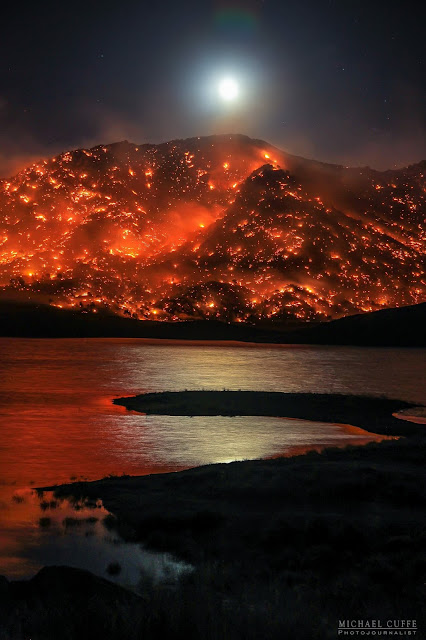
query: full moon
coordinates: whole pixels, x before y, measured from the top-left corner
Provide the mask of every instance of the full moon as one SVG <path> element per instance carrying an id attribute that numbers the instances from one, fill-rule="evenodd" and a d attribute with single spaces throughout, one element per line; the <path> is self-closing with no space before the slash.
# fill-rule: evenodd
<path id="1" fill-rule="evenodd" d="M 238 95 L 239 89 L 238 85 L 234 79 L 230 78 L 224 78 L 220 83 L 218 89 L 219 89 L 219 93 L 222 99 L 226 101 L 233 101 Z"/>

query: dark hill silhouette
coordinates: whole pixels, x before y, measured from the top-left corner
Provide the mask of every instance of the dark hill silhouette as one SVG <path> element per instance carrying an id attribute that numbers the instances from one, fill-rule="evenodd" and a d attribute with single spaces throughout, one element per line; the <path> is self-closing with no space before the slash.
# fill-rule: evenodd
<path id="1" fill-rule="evenodd" d="M 266 323 L 259 325 L 220 322 L 215 320 L 176 322 L 141 321 L 133 318 L 120 317 L 105 310 L 95 313 L 63 309 L 50 306 L 10 302 L 0 302 L 0 336 L 16 337 L 124 337 L 178 340 L 225 340 L 266 343 L 351 345 L 380 346 L 426 347 L 426 303 L 417 305 L 351 316 L 310 326 L 294 324 L 289 330 L 289 324 Z"/>
<path id="2" fill-rule="evenodd" d="M 320 324 L 316 326 L 295 331 L 291 334 L 293 342 L 324 344 L 339 344 L 371 346 L 403 346 L 426 347 L 426 302 L 421 304 L 393 309 L 386 309 L 371 313 L 359 314 Z"/>

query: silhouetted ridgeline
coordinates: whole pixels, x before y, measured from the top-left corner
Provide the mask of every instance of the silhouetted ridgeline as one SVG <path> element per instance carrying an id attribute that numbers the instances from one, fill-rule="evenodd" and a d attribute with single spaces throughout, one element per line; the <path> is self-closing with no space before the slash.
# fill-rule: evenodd
<path id="1" fill-rule="evenodd" d="M 416 305 L 382 310 L 370 313 L 359 314 L 320 324 L 292 332 L 292 342 L 315 344 L 336 344 L 382 346 L 426 346 L 426 302 Z"/>
<path id="2" fill-rule="evenodd" d="M 426 303 L 356 315 L 318 324 L 298 326 L 263 324 L 259 326 L 240 323 L 230 324 L 214 321 L 160 322 L 127 318 L 100 310 L 96 312 L 67 310 L 51 306 L 2 301 L 0 305 L 0 335 L 12 337 L 122 337 L 188 340 L 234 340 L 246 342 L 384 346 L 403 346 L 426 347 Z"/>
<path id="3" fill-rule="evenodd" d="M 66 337 L 112 337 L 180 339 L 185 340 L 252 340 L 265 341 L 270 333 L 266 331 L 257 331 L 250 326 L 228 325 L 217 321 L 160 322 L 127 318 L 103 311 L 97 313 L 68 310 L 46 305 L 0 302 L 0 331 L 2 336 L 17 337 L 51 337 L 55 338 Z"/>

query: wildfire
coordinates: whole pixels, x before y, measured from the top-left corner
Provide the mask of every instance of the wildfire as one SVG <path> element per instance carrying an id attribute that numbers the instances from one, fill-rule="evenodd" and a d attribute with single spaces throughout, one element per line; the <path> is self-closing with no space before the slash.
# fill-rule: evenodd
<path id="1" fill-rule="evenodd" d="M 174 320 L 208 318 L 247 322 L 262 319 L 284 319 L 314 320 L 424 301 L 426 291 L 424 259 L 426 245 L 424 165 L 380 174 L 363 170 L 337 168 L 335 177 L 312 164 L 303 180 L 298 179 L 299 160 L 248 138 L 224 136 L 141 146 L 124 143 L 71 152 L 34 165 L 0 185 L 0 282 L 4 294 L 40 299 L 60 307 L 71 307 L 94 311 L 103 308 L 135 317 Z M 350 197 L 342 196 L 342 183 Z"/>

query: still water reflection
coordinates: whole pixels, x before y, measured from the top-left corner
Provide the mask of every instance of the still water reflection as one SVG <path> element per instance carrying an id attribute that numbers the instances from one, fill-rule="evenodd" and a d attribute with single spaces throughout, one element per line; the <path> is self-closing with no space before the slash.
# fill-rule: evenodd
<path id="1" fill-rule="evenodd" d="M 39 529 L 40 514 L 35 515 L 31 500 L 21 503 L 11 500 L 12 494 L 23 487 L 55 484 L 78 478 L 96 479 L 109 474 L 143 474 L 177 470 L 196 465 L 240 459 L 277 456 L 326 445 L 366 442 L 374 436 L 334 425 L 272 418 L 251 418 L 142 416 L 112 404 L 112 398 L 150 391 L 194 389 L 232 389 L 299 392 L 351 393 L 369 395 L 381 395 L 426 404 L 426 351 L 421 349 L 383 349 L 346 347 L 262 346 L 220 344 L 157 344 L 131 339 L 50 340 L 0 339 L 0 519 L 3 523 L 3 562 L 0 556 L 0 573 L 10 565 L 5 558 L 16 557 L 15 568 L 26 563 L 23 559 L 28 550 L 29 531 Z M 16 526 L 21 532 L 21 547 L 14 551 L 4 543 L 16 536 Z M 27 568 L 41 561 L 41 557 L 27 561 Z M 49 533 L 43 532 L 45 541 L 52 535 L 53 527 Z"/>
<path id="2" fill-rule="evenodd" d="M 125 542 L 110 523 L 114 519 L 98 500 L 95 504 L 88 504 L 81 501 L 56 500 L 52 492 L 44 492 L 41 496 L 31 489 L 15 491 L 12 498 L 12 506 L 8 513 L 0 558 L 1 572 L 11 579 L 29 578 L 45 565 L 65 565 L 84 569 L 115 582 L 134 589 L 143 588 L 148 579 L 150 583 L 173 582 L 192 569 L 188 564 L 176 560 L 168 553 L 156 553 L 143 548 L 140 544 Z"/>
<path id="3" fill-rule="evenodd" d="M 47 484 L 61 482 L 80 475 L 93 479 L 112 473 L 151 473 L 237 458 L 274 455 L 285 451 L 288 446 L 308 444 L 330 435 L 330 428 L 271 419 L 158 417 L 133 414 L 111 403 L 113 398 L 148 391 L 195 389 L 247 389 L 271 391 L 306 391 L 382 395 L 426 404 L 426 351 L 421 349 L 382 349 L 330 347 L 206 346 L 154 345 L 135 340 L 112 339 L 80 340 L 44 340 L 2 339 L 0 373 L 0 482 Z"/>

